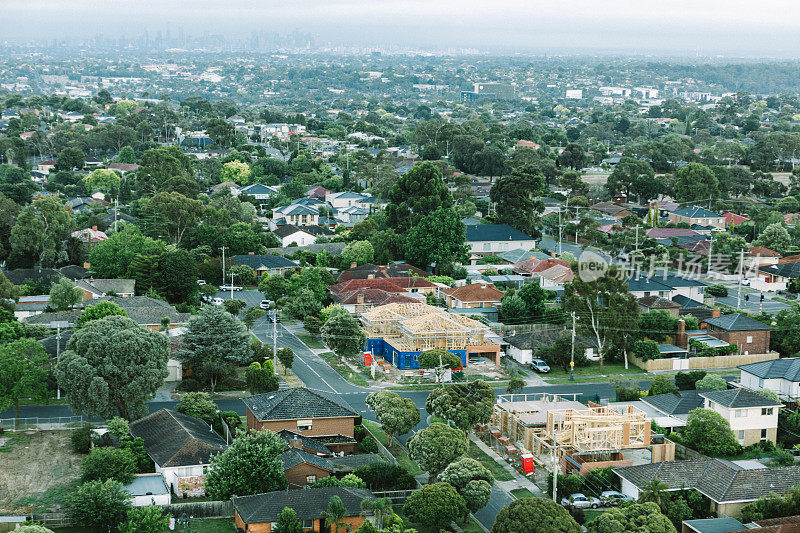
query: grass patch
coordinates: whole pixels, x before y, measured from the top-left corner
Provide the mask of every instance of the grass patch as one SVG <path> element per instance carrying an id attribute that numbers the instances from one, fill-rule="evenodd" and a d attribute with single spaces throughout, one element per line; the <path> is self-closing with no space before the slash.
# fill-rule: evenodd
<path id="1" fill-rule="evenodd" d="M 398 444 L 396 440 L 389 447 L 386 433 L 381 429 L 379 424 L 370 420 L 362 419 L 362 425 L 368 428 L 371 433 L 378 439 L 380 443 L 387 447 L 392 454 L 397 460 L 401 467 L 405 469 L 411 476 L 415 476 L 425 473 L 410 457 L 405 449 Z"/>
<path id="2" fill-rule="evenodd" d="M 330 366 L 346 379 L 355 385 L 363 387 L 369 386 L 369 384 L 362 374 L 353 370 L 348 366 L 337 356 L 332 352 L 321 353 L 320 355 Z"/>
<path id="3" fill-rule="evenodd" d="M 594 519 L 604 513 L 608 511 L 608 509 L 583 509 L 585 523 L 589 522 L 589 521 Z"/>
<path id="4" fill-rule="evenodd" d="M 593 363 L 585 367 L 574 367 L 574 377 L 604 377 L 614 376 L 622 374 L 647 374 L 647 372 L 629 362 L 629 369 L 625 369 L 623 362 L 605 362 L 601 371 L 598 363 Z M 548 380 L 550 379 L 569 378 L 569 371 L 565 371 L 561 368 L 552 368 L 549 373 L 542 376 Z"/>
<path id="5" fill-rule="evenodd" d="M 322 342 L 315 337 L 309 334 L 297 334 L 296 336 L 311 349 L 325 349 L 326 347 Z"/>
<path id="6" fill-rule="evenodd" d="M 236 529 L 232 518 L 213 519 L 190 519 L 188 525 L 177 524 L 174 531 L 181 533 L 235 533 Z M 68 527 L 66 528 L 53 528 L 54 533 L 99 533 L 106 530 L 94 530 L 84 527 Z M 166 527 L 162 533 L 168 533 L 170 530 Z"/>
<path id="7" fill-rule="evenodd" d="M 4 446 L 0 447 L 0 452 L 11 452 L 16 445 L 26 445 L 30 443 L 32 436 L 28 434 L 20 432 L 10 433 L 9 439 Z"/>
<path id="8" fill-rule="evenodd" d="M 52 509 L 65 507 L 69 496 L 79 484 L 78 480 L 73 480 L 72 482 L 51 487 L 45 491 L 27 496 L 14 503 L 18 506 L 33 506 L 33 513 L 46 513 L 51 511 Z"/>
<path id="9" fill-rule="evenodd" d="M 499 463 L 478 447 L 476 443 L 470 440 L 467 456 L 478 461 L 491 471 L 496 481 L 509 481 L 515 478 Z"/>
<path id="10" fill-rule="evenodd" d="M 387 390 L 397 391 L 420 390 L 431 390 L 442 387 L 442 386 L 448 384 L 425 383 L 417 384 L 399 385 L 387 387 Z M 508 381 L 486 381 L 493 388 L 503 389 L 503 393 L 505 393 L 505 389 L 508 385 Z"/>
<path id="11" fill-rule="evenodd" d="M 412 528 L 418 532 L 416 533 L 439 533 L 439 530 L 435 528 L 425 526 L 411 521 L 402 511 L 402 506 L 398 506 L 394 508 L 394 512 L 402 519 L 405 527 L 408 528 Z M 465 524 L 459 524 L 461 533 L 484 533 L 484 530 L 471 515 L 469 522 Z"/>
<path id="12" fill-rule="evenodd" d="M 515 498 L 520 499 L 520 498 L 535 497 L 535 494 L 530 491 L 529 489 L 525 488 L 518 488 L 516 489 L 512 489 L 510 492 Z"/>

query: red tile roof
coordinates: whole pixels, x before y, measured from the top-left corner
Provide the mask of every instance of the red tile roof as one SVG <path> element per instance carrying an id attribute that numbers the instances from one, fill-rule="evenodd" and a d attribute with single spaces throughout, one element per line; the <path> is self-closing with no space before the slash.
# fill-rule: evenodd
<path id="1" fill-rule="evenodd" d="M 459 287 L 455 287 L 442 290 L 443 293 L 462 302 L 499 302 L 505 293 L 497 289 L 491 284 L 476 283 Z"/>
<path id="2" fill-rule="evenodd" d="M 745 216 L 738 215 L 731 212 L 727 212 L 722 215 L 725 219 L 726 226 L 730 226 L 731 224 L 738 225 L 748 220 L 749 219 Z"/>
<path id="3" fill-rule="evenodd" d="M 417 303 L 420 301 L 411 297 L 393 293 L 381 289 L 365 288 L 361 288 L 355 290 L 347 291 L 332 295 L 332 299 L 336 302 L 342 304 L 352 304 L 361 303 L 377 305 L 384 305 L 390 303 Z M 359 296 L 363 297 L 362 302 L 359 302 Z"/>

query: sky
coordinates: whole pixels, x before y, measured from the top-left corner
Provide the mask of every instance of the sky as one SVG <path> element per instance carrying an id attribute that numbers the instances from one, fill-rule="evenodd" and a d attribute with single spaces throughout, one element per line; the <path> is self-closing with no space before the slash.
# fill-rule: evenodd
<path id="1" fill-rule="evenodd" d="M 621 0 L 209 0 L 2 0 L 3 14 L 0 18 L 0 39 L 17 42 L 37 39 L 90 38 L 97 34 L 135 36 L 147 30 L 151 36 L 169 27 L 174 36 L 181 26 L 187 34 L 218 33 L 230 38 L 247 38 L 254 31 L 285 34 L 298 30 L 314 35 L 317 44 L 443 49 L 468 48 L 487 50 L 566 52 L 619 52 L 631 54 L 659 54 L 788 57 L 800 57 L 800 3 L 795 0 L 657 0 L 643 1 Z"/>

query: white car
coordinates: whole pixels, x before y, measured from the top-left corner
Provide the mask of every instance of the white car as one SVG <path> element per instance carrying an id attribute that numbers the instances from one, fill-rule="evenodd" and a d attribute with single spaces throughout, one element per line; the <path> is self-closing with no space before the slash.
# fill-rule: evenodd
<path id="1" fill-rule="evenodd" d="M 742 280 L 741 281 L 741 285 L 744 286 L 750 286 L 751 282 L 749 279 L 744 279 Z"/>
<path id="2" fill-rule="evenodd" d="M 237 291 L 237 292 L 243 290 L 241 286 L 231 285 L 223 285 L 219 287 L 220 292 L 221 291 L 232 291 L 230 290 Z"/>
<path id="3" fill-rule="evenodd" d="M 540 373 L 549 373 L 551 369 L 547 363 L 541 359 L 533 359 L 530 364 L 530 368 Z"/>
<path id="4" fill-rule="evenodd" d="M 259 306 L 261 308 L 259 309 L 268 310 L 271 308 L 271 304 L 269 300 L 262 300 Z"/>
<path id="5" fill-rule="evenodd" d="M 622 502 L 627 501 L 631 501 L 634 499 L 629 496 L 621 493 L 617 491 L 603 491 L 600 496 L 600 499 L 603 505 L 608 506 L 619 506 Z"/>
<path id="6" fill-rule="evenodd" d="M 216 297 L 211 300 L 211 303 L 214 305 L 220 306 L 218 305 L 223 305 L 224 301 L 224 299 L 219 297 Z"/>
<path id="7" fill-rule="evenodd" d="M 198 286 L 201 286 L 206 285 L 206 281 L 201 279 L 198 279 L 197 282 Z"/>

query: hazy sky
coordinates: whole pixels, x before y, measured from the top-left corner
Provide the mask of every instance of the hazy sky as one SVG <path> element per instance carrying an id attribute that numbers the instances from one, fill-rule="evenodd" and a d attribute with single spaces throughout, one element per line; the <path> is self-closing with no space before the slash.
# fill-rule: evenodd
<path id="1" fill-rule="evenodd" d="M 314 34 L 318 44 L 394 45 L 444 48 L 449 47 L 544 49 L 555 52 L 560 49 L 609 50 L 632 53 L 669 52 L 709 55 L 754 55 L 800 57 L 800 2 L 793 0 L 559 0 L 191 0 L 2 0 L 3 14 L 0 18 L 0 39 L 22 40 L 123 34 L 130 38 L 147 29 L 152 35 L 169 27 L 174 36 L 181 26 L 187 34 L 220 33 L 229 37 L 248 36 L 254 30 L 288 33 L 296 29 Z"/>

